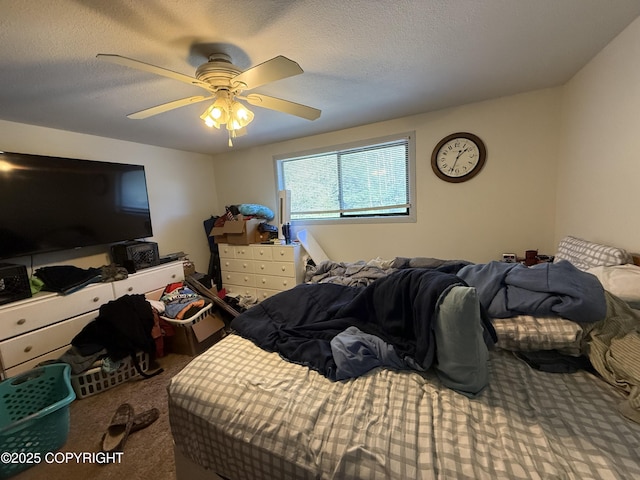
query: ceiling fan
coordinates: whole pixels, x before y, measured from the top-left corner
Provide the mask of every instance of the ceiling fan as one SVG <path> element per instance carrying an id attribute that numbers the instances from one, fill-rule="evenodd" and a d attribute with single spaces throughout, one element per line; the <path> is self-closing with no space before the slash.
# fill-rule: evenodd
<path id="1" fill-rule="evenodd" d="M 123 56 L 112 54 L 98 54 L 97 58 L 102 60 L 166 77 L 199 87 L 207 91 L 208 95 L 193 96 L 169 102 L 129 114 L 127 117 L 133 119 L 143 119 L 181 107 L 210 100 L 214 103 L 200 116 L 208 126 L 219 128 L 224 124 L 229 133 L 229 146 L 232 146 L 232 138 L 246 133 L 245 127 L 253 118 L 253 113 L 238 100 L 245 101 L 249 104 L 293 115 L 310 120 L 318 119 L 322 111 L 315 108 L 282 99 L 255 93 L 243 95 L 244 91 L 251 90 L 266 84 L 303 73 L 302 68 L 295 62 L 283 56 L 278 56 L 243 71 L 232 63 L 230 57 L 223 53 L 214 53 L 209 56 L 208 61 L 197 68 L 194 77 L 189 76 Z"/>

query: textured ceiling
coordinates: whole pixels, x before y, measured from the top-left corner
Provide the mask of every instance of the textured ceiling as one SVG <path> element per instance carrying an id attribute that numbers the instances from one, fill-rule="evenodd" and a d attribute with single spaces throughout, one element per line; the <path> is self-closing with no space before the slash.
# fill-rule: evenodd
<path id="1" fill-rule="evenodd" d="M 119 54 L 191 76 L 213 51 L 230 54 L 234 63 L 243 70 L 281 54 L 299 63 L 306 73 L 254 89 L 258 92 L 322 109 L 319 120 L 310 121 L 257 107 L 247 135 L 236 140 L 234 149 L 244 148 L 563 84 L 640 14 L 640 0 L 236 0 L 229 2 L 209 0 L 0 0 L 0 119 L 203 153 L 228 151 L 226 132 L 207 129 L 199 118 L 207 103 L 191 105 L 143 120 L 127 119 L 126 114 L 174 100 L 203 94 L 204 90 L 167 78 L 97 60 L 96 53 Z"/>

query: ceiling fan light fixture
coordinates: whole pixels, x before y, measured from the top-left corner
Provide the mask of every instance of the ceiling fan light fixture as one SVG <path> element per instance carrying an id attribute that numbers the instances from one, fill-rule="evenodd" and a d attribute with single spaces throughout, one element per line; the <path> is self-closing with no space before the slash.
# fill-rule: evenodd
<path id="1" fill-rule="evenodd" d="M 229 103 L 228 92 L 218 92 L 216 100 L 203 113 L 200 118 L 204 120 L 205 124 L 209 127 L 214 127 L 219 129 L 221 125 L 226 124 L 229 119 Z"/>
<path id="2" fill-rule="evenodd" d="M 247 132 L 245 128 L 254 118 L 254 113 L 243 104 L 235 99 L 234 95 L 226 90 L 221 90 L 216 93 L 216 100 L 203 113 L 200 117 L 209 128 L 214 127 L 220 129 L 221 125 L 225 125 L 229 133 L 229 147 L 233 146 L 232 139 Z"/>
<path id="3" fill-rule="evenodd" d="M 237 130 L 246 126 L 253 120 L 254 116 L 253 112 L 248 109 L 248 108 L 238 101 L 234 100 L 231 106 L 231 122 L 233 126 L 233 130 Z"/>

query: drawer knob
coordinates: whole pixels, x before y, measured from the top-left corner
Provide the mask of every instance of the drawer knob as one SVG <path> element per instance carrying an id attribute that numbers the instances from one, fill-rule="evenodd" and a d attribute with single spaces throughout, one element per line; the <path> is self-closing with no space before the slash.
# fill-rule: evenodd
<path id="1" fill-rule="evenodd" d="M 263 284 L 266 284 L 266 280 L 267 279 L 263 278 L 261 280 Z"/>
<path id="2" fill-rule="evenodd" d="M 284 266 L 282 266 L 281 269 L 284 273 L 286 271 L 286 267 Z"/>
<path id="3" fill-rule="evenodd" d="M 132 290 L 133 292 L 133 286 L 129 286 L 131 287 L 128 287 L 127 291 L 131 292 Z"/>
<path id="4" fill-rule="evenodd" d="M 26 346 L 24 349 L 24 352 L 27 353 L 31 351 L 33 347 L 29 345 L 30 346 Z"/>
<path id="5" fill-rule="evenodd" d="M 18 325 L 22 325 L 26 323 L 26 319 L 22 318 L 17 321 L 17 322 Z"/>
<path id="6" fill-rule="evenodd" d="M 98 297 L 94 297 L 93 300 L 94 303 L 96 303 L 101 299 Z"/>
<path id="7" fill-rule="evenodd" d="M 176 277 L 176 274 L 172 274 L 171 277 L 173 279 L 177 278 Z"/>
<path id="8" fill-rule="evenodd" d="M 226 261 L 225 264 L 226 267 L 230 267 L 228 266 L 230 265 L 228 261 Z"/>
<path id="9" fill-rule="evenodd" d="M 287 286 L 288 285 L 288 281 L 286 280 L 284 280 L 283 283 L 284 286 Z"/>
<path id="10" fill-rule="evenodd" d="M 250 279 L 249 278 L 245 276 L 244 279 L 245 283 L 246 282 Z"/>
<path id="11" fill-rule="evenodd" d="M 260 267 L 262 271 L 263 270 L 265 269 L 265 265 L 263 264 L 262 263 Z"/>
<path id="12" fill-rule="evenodd" d="M 247 268 L 247 264 L 245 262 L 243 265 L 243 268 L 247 269 L 245 268 Z"/>

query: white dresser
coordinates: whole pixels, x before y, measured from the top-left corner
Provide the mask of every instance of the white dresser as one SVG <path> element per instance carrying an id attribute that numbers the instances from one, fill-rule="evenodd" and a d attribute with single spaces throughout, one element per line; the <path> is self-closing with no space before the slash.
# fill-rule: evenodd
<path id="1" fill-rule="evenodd" d="M 40 292 L 31 298 L 0 306 L 0 365 L 3 378 L 11 377 L 34 367 L 42 361 L 58 358 L 69 349 L 71 340 L 84 326 L 97 317 L 101 305 L 127 294 L 146 294 L 157 295 L 167 284 L 184 280 L 184 270 L 181 260 L 136 272 L 124 280 L 108 283 L 93 284 L 66 296 L 48 292 Z"/>
<path id="2" fill-rule="evenodd" d="M 242 245 L 218 244 L 223 287 L 229 293 L 253 297 L 260 301 L 281 291 L 287 290 L 302 282 L 304 278 L 304 267 L 302 259 L 303 248 L 299 244 L 281 245 L 260 244 Z"/>

